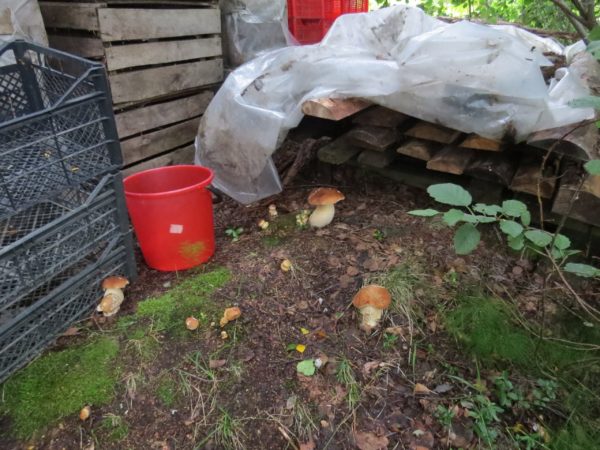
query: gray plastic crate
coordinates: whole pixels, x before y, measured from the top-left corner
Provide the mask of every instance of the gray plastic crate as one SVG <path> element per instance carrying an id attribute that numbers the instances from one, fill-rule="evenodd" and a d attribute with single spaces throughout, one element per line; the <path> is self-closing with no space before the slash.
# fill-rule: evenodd
<path id="1" fill-rule="evenodd" d="M 0 219 L 0 325 L 17 312 L 40 299 L 55 287 L 76 275 L 84 268 L 94 263 L 115 237 L 128 232 L 129 228 L 123 198 L 121 174 L 104 176 L 99 182 L 88 182 L 60 193 L 54 199 L 37 204 L 6 219 Z"/>
<path id="2" fill-rule="evenodd" d="M 0 58 L 15 60 L 13 65 L 0 66 L 0 218 L 12 215 L 46 199 L 50 199 L 57 193 L 119 168 L 122 160 L 112 107 L 112 103 L 103 65 L 61 52 L 21 41 L 14 41 L 0 47 Z"/>
<path id="3" fill-rule="evenodd" d="M 4 381 L 9 375 L 32 359 L 76 321 L 84 318 L 91 313 L 102 297 L 101 281 L 109 275 L 119 275 L 134 276 L 134 266 L 133 255 L 130 250 L 132 236 L 128 234 L 115 237 L 96 262 L 50 292 L 39 301 L 21 311 L 8 322 L 0 326 L 0 382 Z"/>

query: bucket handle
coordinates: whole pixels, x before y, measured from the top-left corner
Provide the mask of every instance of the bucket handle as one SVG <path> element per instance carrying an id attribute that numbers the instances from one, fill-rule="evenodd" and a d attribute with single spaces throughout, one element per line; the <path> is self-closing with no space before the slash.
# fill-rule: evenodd
<path id="1" fill-rule="evenodd" d="M 212 201 L 213 204 L 217 204 L 222 202 L 223 200 L 223 196 L 222 192 L 215 188 L 211 186 L 207 186 L 206 189 L 211 192 L 213 196 Z"/>

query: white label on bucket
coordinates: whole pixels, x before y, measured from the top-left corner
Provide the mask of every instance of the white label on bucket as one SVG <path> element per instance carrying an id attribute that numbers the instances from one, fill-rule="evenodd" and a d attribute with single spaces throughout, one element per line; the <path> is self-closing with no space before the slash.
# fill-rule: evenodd
<path id="1" fill-rule="evenodd" d="M 183 231 L 183 225 L 179 224 L 172 224 L 171 223 L 169 232 L 172 234 L 181 234 Z"/>

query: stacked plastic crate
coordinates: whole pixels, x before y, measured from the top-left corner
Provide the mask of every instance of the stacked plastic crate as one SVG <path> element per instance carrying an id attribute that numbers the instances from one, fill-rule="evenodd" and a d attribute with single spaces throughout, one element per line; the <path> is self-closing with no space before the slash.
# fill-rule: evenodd
<path id="1" fill-rule="evenodd" d="M 288 0 L 288 22 L 290 30 L 299 43 L 304 44 L 311 44 L 319 42 L 327 32 L 337 17 L 343 14 L 351 13 L 364 12 L 368 12 L 368 0 Z"/>
<path id="2" fill-rule="evenodd" d="M 73 323 L 89 314 L 102 297 L 101 281 L 110 274 L 135 277 L 135 263 L 120 174 L 121 154 L 103 65 L 17 40 L 0 48 L 0 61 L 9 61 L 8 65 L 0 66 L 0 381 L 34 357 Z"/>

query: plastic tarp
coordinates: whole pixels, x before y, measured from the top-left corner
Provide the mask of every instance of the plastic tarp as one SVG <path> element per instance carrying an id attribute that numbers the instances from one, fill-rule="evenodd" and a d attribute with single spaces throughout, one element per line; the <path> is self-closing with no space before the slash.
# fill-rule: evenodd
<path id="1" fill-rule="evenodd" d="M 25 39 L 48 47 L 48 41 L 43 21 L 37 0 L 0 0 L 0 46 L 4 43 L 16 38 Z M 10 64 L 14 64 L 14 59 L 10 56 L 10 52 L 6 52 L 0 62 L 0 66 Z"/>
<path id="2" fill-rule="evenodd" d="M 224 46 L 227 66 L 236 67 L 266 52 L 285 47 L 296 42 L 288 31 L 286 0 L 220 0 L 220 6 L 222 13 L 222 18 Z"/>
<path id="3" fill-rule="evenodd" d="M 248 204 L 279 192 L 282 187 L 271 157 L 290 130 L 302 120 L 301 104 L 308 99 L 359 97 L 418 118 L 493 139 L 511 138 L 523 142 L 531 132 L 562 126 L 592 118 L 594 110 L 569 108 L 569 100 L 589 94 L 588 90 L 576 75 L 566 70 L 561 72 L 561 78 L 547 85 L 539 68 L 552 65 L 543 54 L 551 43 L 552 50 L 563 50 L 557 44 L 522 30 L 512 31 L 466 22 L 448 24 L 429 17 L 419 9 L 400 5 L 368 13 L 344 15 L 338 18 L 320 44 L 285 48 L 268 53 L 245 64 L 230 74 L 203 115 L 196 141 L 196 163 L 211 167 L 215 172 L 214 186 L 241 203 Z"/>

